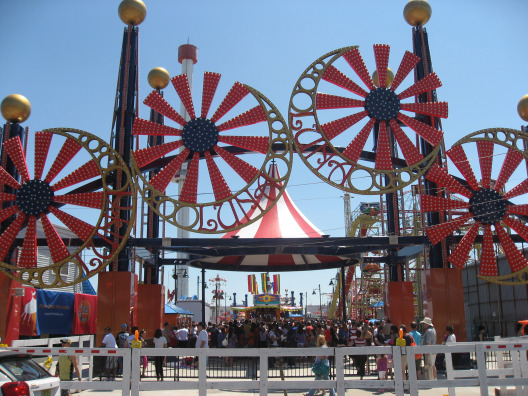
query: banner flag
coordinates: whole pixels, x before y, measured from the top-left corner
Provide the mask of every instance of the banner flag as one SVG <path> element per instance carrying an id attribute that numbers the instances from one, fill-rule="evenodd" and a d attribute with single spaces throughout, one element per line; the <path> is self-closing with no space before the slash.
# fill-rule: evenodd
<path id="1" fill-rule="evenodd" d="M 73 334 L 93 334 L 97 332 L 96 328 L 97 306 L 97 296 L 84 294 L 75 294 L 74 303 L 74 310 L 75 314 L 73 320 Z"/>
<path id="2" fill-rule="evenodd" d="M 254 283 L 253 279 L 254 275 L 248 275 L 248 292 L 252 293 L 253 295 L 253 287 Z"/>
<path id="3" fill-rule="evenodd" d="M 24 296 L 22 296 L 21 306 L 20 323 L 19 329 L 20 335 L 25 336 L 37 336 L 40 334 L 38 330 L 37 317 L 37 292 L 35 288 L 24 288 Z"/>
<path id="4" fill-rule="evenodd" d="M 61 334 L 68 335 L 72 334 L 74 299 L 74 293 L 49 291 L 37 289 L 37 321 L 40 334 L 52 334 L 57 335 Z"/>
<path id="5" fill-rule="evenodd" d="M 254 294 L 259 294 L 258 291 L 258 283 L 255 276 L 254 277 Z"/>
<path id="6" fill-rule="evenodd" d="M 262 284 L 262 292 L 263 294 L 268 293 L 268 289 L 267 286 L 268 280 L 266 272 L 261 274 Z"/>
<path id="7" fill-rule="evenodd" d="M 274 281 L 273 284 L 273 293 L 276 294 L 280 294 L 280 275 L 278 274 L 274 275 L 273 276 Z"/>

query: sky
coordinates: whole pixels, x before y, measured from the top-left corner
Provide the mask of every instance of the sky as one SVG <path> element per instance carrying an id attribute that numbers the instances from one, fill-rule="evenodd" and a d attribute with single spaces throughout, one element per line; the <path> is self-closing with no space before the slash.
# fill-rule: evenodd
<path id="1" fill-rule="evenodd" d="M 227 84 L 239 81 L 261 91 L 286 118 L 294 84 L 306 68 L 319 57 L 343 46 L 358 45 L 369 70 L 374 70 L 372 45 L 388 43 L 391 47 L 390 67 L 396 71 L 405 50 L 412 51 L 411 27 L 403 19 L 404 0 L 339 1 L 229 1 L 146 0 L 147 17 L 140 27 L 140 68 L 139 97 L 141 101 L 152 91 L 145 77 L 153 67 L 165 67 L 172 77 L 182 72 L 176 54 L 181 44 L 190 43 L 198 47 L 198 61 L 193 70 L 198 81 L 206 70 L 220 73 Z M 124 25 L 117 15 L 118 0 L 71 1 L 67 0 L 22 0 L 14 1 L 0 0 L 0 99 L 15 92 L 26 96 L 32 104 L 32 114 L 24 124 L 33 132 L 52 127 L 69 127 L 87 131 L 109 140 Z M 425 27 L 428 33 L 433 68 L 444 85 L 437 90 L 439 100 L 449 102 L 449 117 L 441 122 L 447 149 L 462 136 L 484 128 L 499 127 L 519 129 L 523 123 L 516 111 L 518 100 L 528 92 L 528 52 L 523 48 L 528 2 L 520 0 L 498 2 L 471 0 L 431 0 L 432 17 Z M 345 236 L 343 192 L 322 182 L 295 156 L 287 190 L 301 211 L 323 232 L 332 236 Z M 287 289 L 309 294 L 309 304 L 317 304 L 320 296 L 312 296 L 312 291 L 320 286 L 323 294 L 331 292 L 330 279 L 336 275 L 333 270 L 287 273 L 281 275 L 282 294 Z M 236 291 L 238 301 L 247 291 L 247 273 L 207 271 L 206 280 L 218 274 L 229 281 L 223 288 L 229 295 Z M 378 196 L 352 196 L 352 210 L 362 202 L 378 201 Z M 190 268 L 189 292 L 195 294 L 199 270 Z M 138 112 L 141 117 L 148 118 L 148 108 L 142 104 Z M 202 84 L 195 83 L 194 92 L 199 93 Z"/>

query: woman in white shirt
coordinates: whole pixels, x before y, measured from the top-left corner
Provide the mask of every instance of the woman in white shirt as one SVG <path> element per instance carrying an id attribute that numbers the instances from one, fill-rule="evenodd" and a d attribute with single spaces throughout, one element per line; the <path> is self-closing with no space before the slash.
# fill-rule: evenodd
<path id="1" fill-rule="evenodd" d="M 456 337 L 454 333 L 454 328 L 450 323 L 446 328 L 446 330 L 448 333 L 447 337 L 445 341 L 446 345 L 448 343 L 455 343 L 456 341 Z"/>
<path id="2" fill-rule="evenodd" d="M 166 338 L 164 337 L 161 329 L 156 329 L 153 338 L 154 348 L 167 348 Z M 164 379 L 163 370 L 163 366 L 164 356 L 155 356 L 154 358 L 157 381 L 163 381 Z"/>

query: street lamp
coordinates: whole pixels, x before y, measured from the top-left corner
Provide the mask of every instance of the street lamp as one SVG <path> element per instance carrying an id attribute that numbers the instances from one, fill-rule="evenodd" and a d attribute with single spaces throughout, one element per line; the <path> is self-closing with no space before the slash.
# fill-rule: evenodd
<path id="1" fill-rule="evenodd" d="M 320 318 L 323 319 L 322 306 L 321 291 L 321 287 L 319 283 L 318 288 L 319 289 L 313 289 L 312 295 L 316 295 L 316 290 L 320 291 L 319 292 L 319 298 L 320 302 L 319 306 L 320 310 Z"/>
<path id="2" fill-rule="evenodd" d="M 172 277 L 175 281 L 175 290 L 174 288 L 175 294 L 174 299 L 174 303 L 177 304 L 178 298 L 178 280 L 179 276 L 178 271 L 179 269 L 177 264 L 175 264 L 175 266 Z M 183 272 L 182 277 L 185 278 L 189 278 L 189 276 L 186 269 Z"/>
<path id="3" fill-rule="evenodd" d="M 226 324 L 227 322 L 227 296 L 225 292 L 224 291 L 223 297 L 224 295 L 224 317 Z M 230 295 L 229 298 L 230 302 L 232 299 L 232 298 Z"/>
<path id="4" fill-rule="evenodd" d="M 222 283 L 224 284 L 228 281 L 224 278 L 220 278 L 218 274 L 215 278 L 209 280 L 209 282 L 213 283 L 215 286 L 215 291 L 213 291 L 215 302 L 215 322 L 218 322 L 219 301 L 218 300 L 220 296 L 220 292 L 224 293 L 223 290 L 220 290 L 219 287 Z"/>

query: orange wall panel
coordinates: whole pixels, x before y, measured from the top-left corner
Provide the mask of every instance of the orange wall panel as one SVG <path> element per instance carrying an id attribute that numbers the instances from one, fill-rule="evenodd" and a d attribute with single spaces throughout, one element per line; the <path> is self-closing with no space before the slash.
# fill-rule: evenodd
<path id="1" fill-rule="evenodd" d="M 121 326 L 124 322 L 130 326 L 135 325 L 137 305 L 137 275 L 131 272 L 111 271 L 99 273 L 98 278 L 97 329 L 96 345 L 100 345 L 103 335 L 103 329 L 108 326 L 111 327 L 114 336 L 121 331 Z"/>
<path id="2" fill-rule="evenodd" d="M 165 301 L 165 288 L 163 285 L 151 284 L 138 284 L 137 302 L 137 324 L 140 329 L 144 329 L 147 333 L 146 338 L 152 338 L 155 330 L 159 328 L 163 330 Z"/>
<path id="3" fill-rule="evenodd" d="M 437 343 L 444 342 L 444 337 L 447 333 L 446 328 L 447 324 L 452 324 L 454 328 L 457 341 L 462 342 L 467 340 L 465 318 L 464 298 L 462 278 L 461 270 L 450 268 L 426 269 L 422 276 L 422 285 L 424 304 L 424 315 L 431 318 L 437 333 Z"/>
<path id="4" fill-rule="evenodd" d="M 396 281 L 392 282 L 388 282 L 388 316 L 393 324 L 397 326 L 404 324 L 410 332 L 410 324 L 414 319 L 414 310 L 413 291 L 412 282 L 405 282 Z"/>

